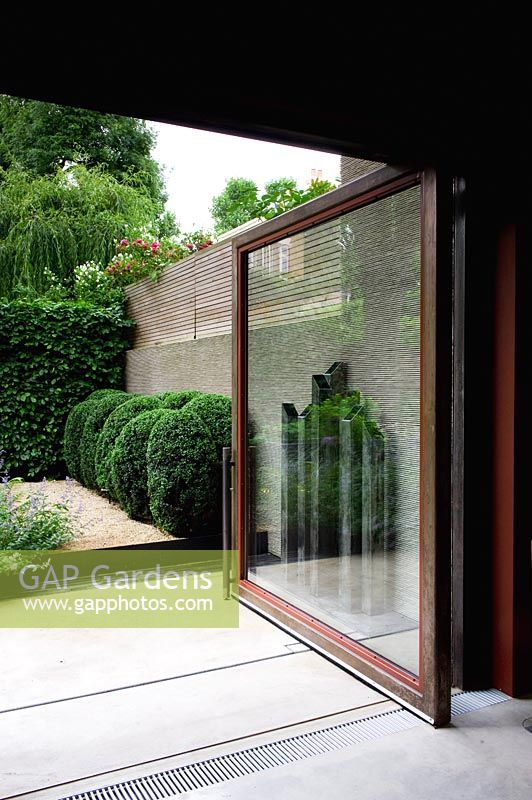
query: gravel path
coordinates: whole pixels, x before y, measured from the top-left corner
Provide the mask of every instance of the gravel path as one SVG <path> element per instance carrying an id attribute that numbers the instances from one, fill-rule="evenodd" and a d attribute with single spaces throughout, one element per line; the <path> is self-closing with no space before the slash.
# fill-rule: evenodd
<path id="1" fill-rule="evenodd" d="M 87 489 L 75 481 L 59 481 L 27 482 L 16 486 L 16 491 L 25 493 L 42 492 L 52 502 L 65 503 L 69 507 L 76 534 L 75 538 L 60 549 L 77 550 L 93 549 L 125 545 L 141 544 L 175 539 L 175 537 L 161 531 L 152 525 L 130 519 L 121 507 L 94 492 Z"/>

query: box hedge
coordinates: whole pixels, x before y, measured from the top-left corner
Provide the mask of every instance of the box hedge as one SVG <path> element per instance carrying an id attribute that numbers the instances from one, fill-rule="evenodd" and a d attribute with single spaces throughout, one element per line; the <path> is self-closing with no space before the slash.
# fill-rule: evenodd
<path id="1" fill-rule="evenodd" d="M 221 451 L 223 447 L 231 445 L 232 429 L 232 422 L 231 399 L 221 394 L 202 394 L 191 399 L 187 405 L 187 409 L 197 414 L 210 431 L 214 443 L 219 457 L 221 458 Z"/>
<path id="2" fill-rule="evenodd" d="M 184 390 L 177 392 L 173 391 L 163 392 L 156 395 L 159 399 L 163 408 L 178 410 L 184 406 L 193 399 L 201 395 L 202 393 L 196 390 Z"/>
<path id="3" fill-rule="evenodd" d="M 151 519 L 148 491 L 147 451 L 150 435 L 155 424 L 166 416 L 175 413 L 171 410 L 160 408 L 144 412 L 135 417 L 124 426 L 116 441 L 110 457 L 110 464 L 111 480 L 118 501 L 131 518 L 145 521 Z"/>
<path id="4" fill-rule="evenodd" d="M 0 419 L 0 449 L 4 454 L 6 470 L 12 475 L 28 478 L 64 475 L 63 448 L 64 427 L 69 411 L 93 390 L 105 387 L 121 387 L 123 377 L 123 362 L 132 322 L 125 319 L 117 309 L 105 309 L 75 302 L 54 302 L 40 298 L 30 301 L 0 302 L 0 385 L 3 389 Z"/>
<path id="5" fill-rule="evenodd" d="M 96 470 L 96 480 L 99 489 L 107 492 L 112 499 L 117 499 L 111 472 L 111 457 L 116 441 L 122 430 L 129 422 L 141 413 L 160 407 L 160 400 L 156 396 L 130 395 L 130 399 L 111 412 L 104 425 L 98 439 L 95 458 Z"/>
<path id="6" fill-rule="evenodd" d="M 216 448 L 208 428 L 187 405 L 180 410 L 169 412 L 156 421 L 150 435 L 147 452 L 148 474 L 148 492 L 150 499 L 150 508 L 154 522 L 161 529 L 176 536 L 188 536 L 203 532 L 214 518 L 216 510 L 216 494 L 218 463 Z"/>
<path id="7" fill-rule="evenodd" d="M 74 406 L 68 415 L 65 427 L 63 450 L 64 459 L 67 467 L 67 473 L 70 477 L 80 481 L 81 479 L 81 470 L 80 465 L 81 453 L 80 444 L 87 416 L 94 403 L 94 401 L 101 397 L 114 394 L 125 394 L 119 390 L 105 389 L 94 391 L 82 402 Z"/>
<path id="8" fill-rule="evenodd" d="M 153 520 L 158 527 L 176 536 L 186 536 L 207 532 L 210 526 L 220 527 L 220 449 L 231 442 L 231 400 L 223 395 L 203 394 L 196 391 L 166 392 L 151 396 L 129 395 L 118 390 L 95 391 L 71 411 L 67 423 L 65 437 L 65 455 L 71 475 L 89 487 L 108 491 L 112 499 L 118 501 L 130 517 L 141 520 Z"/>
<path id="9" fill-rule="evenodd" d="M 80 445 L 80 481 L 88 488 L 97 489 L 96 468 L 96 450 L 99 436 L 107 419 L 112 411 L 129 400 L 130 396 L 125 393 L 121 394 L 116 393 L 102 396 L 93 400 L 87 414 Z"/>

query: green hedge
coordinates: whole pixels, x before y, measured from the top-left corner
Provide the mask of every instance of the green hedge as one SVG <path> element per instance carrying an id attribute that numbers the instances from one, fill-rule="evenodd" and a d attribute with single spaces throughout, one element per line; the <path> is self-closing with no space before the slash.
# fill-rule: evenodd
<path id="1" fill-rule="evenodd" d="M 87 414 L 80 445 L 80 471 L 81 481 L 87 488 L 94 489 L 98 487 L 96 476 L 96 452 L 98 439 L 108 417 L 116 408 L 129 401 L 130 395 L 116 393 L 99 397 L 92 402 Z"/>
<path id="2" fill-rule="evenodd" d="M 220 527 L 220 449 L 231 441 L 231 400 L 223 395 L 204 395 L 196 391 L 166 392 L 151 396 L 131 395 L 115 390 L 96 392 L 73 409 L 68 418 L 65 440 L 65 453 L 71 474 L 89 488 L 105 489 L 113 499 L 117 500 L 133 519 L 152 520 L 160 528 L 174 535 L 185 536 L 205 532 L 210 524 Z M 164 407 L 165 403 L 178 409 Z"/>
<path id="3" fill-rule="evenodd" d="M 80 481 L 81 479 L 81 470 L 80 465 L 81 453 L 80 444 L 87 416 L 93 405 L 96 400 L 101 397 L 113 394 L 123 394 L 120 390 L 106 389 L 101 389 L 91 393 L 86 400 L 76 405 L 69 413 L 65 426 L 63 453 L 67 469 L 67 473 L 70 477 Z"/>
<path id="4" fill-rule="evenodd" d="M 178 392 L 171 391 L 159 393 L 157 396 L 161 402 L 161 407 L 169 409 L 178 410 L 184 406 L 194 398 L 201 396 L 202 393 L 196 390 L 183 390 Z"/>
<path id="5" fill-rule="evenodd" d="M 29 302 L 25 301 L 0 302 L 0 383 L 2 394 L 0 413 L 0 449 L 4 454 L 6 468 L 11 475 L 29 478 L 64 475 L 63 448 L 64 427 L 69 411 L 93 390 L 103 387 L 120 387 L 122 383 L 124 353 L 127 348 L 131 322 L 124 319 L 117 310 L 65 302 L 61 303 L 40 299 Z"/>
<path id="6" fill-rule="evenodd" d="M 175 412 L 163 408 L 141 413 L 125 425 L 116 441 L 110 457 L 111 480 L 116 494 L 116 498 L 130 517 L 140 520 L 151 520 L 148 486 L 147 452 L 150 435 L 155 424 L 166 415 L 171 415 Z"/>
<path id="7" fill-rule="evenodd" d="M 203 394 L 192 399 L 187 405 L 187 409 L 197 414 L 207 427 L 210 432 L 219 457 L 221 458 L 221 451 L 223 447 L 231 445 L 232 429 L 232 422 L 231 399 L 221 394 Z"/>
<path id="8" fill-rule="evenodd" d="M 150 435 L 147 452 L 148 472 L 148 491 L 150 499 L 150 508 L 155 524 L 163 530 L 177 536 L 185 536 L 202 532 L 213 518 L 216 509 L 217 463 L 217 452 L 208 429 L 198 416 L 190 410 L 188 403 L 183 409 L 163 415 L 155 424 Z"/>
<path id="9" fill-rule="evenodd" d="M 97 442 L 95 461 L 96 467 L 96 481 L 100 490 L 105 490 L 112 499 L 116 499 L 116 490 L 113 483 L 111 471 L 111 456 L 117 440 L 123 428 L 133 419 L 141 413 L 157 408 L 161 403 L 156 396 L 146 396 L 138 395 L 131 398 L 111 412 L 104 425 Z"/>

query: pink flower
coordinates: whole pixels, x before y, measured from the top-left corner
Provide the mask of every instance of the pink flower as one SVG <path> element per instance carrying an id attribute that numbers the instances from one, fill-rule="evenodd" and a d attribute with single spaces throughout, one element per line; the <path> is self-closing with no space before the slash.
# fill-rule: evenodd
<path id="1" fill-rule="evenodd" d="M 193 244 L 189 243 L 185 245 L 189 250 L 193 250 Z"/>
<path id="2" fill-rule="evenodd" d="M 120 241 L 120 245 L 122 246 L 126 246 L 128 244 L 128 240 L 125 238 L 124 238 Z"/>
<path id="3" fill-rule="evenodd" d="M 159 242 L 155 241 L 151 243 L 151 249 L 152 253 L 155 253 L 159 247 Z"/>

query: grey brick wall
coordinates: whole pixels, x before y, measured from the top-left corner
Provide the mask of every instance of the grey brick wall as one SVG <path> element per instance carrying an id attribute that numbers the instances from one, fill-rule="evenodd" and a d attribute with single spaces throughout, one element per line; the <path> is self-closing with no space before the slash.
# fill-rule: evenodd
<path id="1" fill-rule="evenodd" d="M 206 392 L 216 392 L 231 396 L 231 335 L 224 335 L 141 348 L 130 350 L 126 355 L 126 385 L 128 391 L 151 394 L 161 391 L 188 389 L 195 389 Z"/>
<path id="2" fill-rule="evenodd" d="M 369 173 L 385 165 L 380 162 L 376 162 L 344 156 L 341 157 L 340 173 L 341 183 L 343 184 L 357 178 Z"/>

